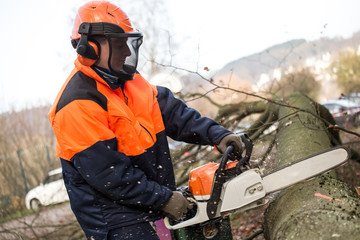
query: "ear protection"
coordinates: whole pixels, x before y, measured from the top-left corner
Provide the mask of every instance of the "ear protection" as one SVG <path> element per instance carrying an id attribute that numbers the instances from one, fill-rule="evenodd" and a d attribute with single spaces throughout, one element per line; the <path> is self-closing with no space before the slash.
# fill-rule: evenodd
<path id="1" fill-rule="evenodd" d="M 76 52 L 78 53 L 78 57 L 77 58 L 80 63 L 86 66 L 90 66 L 94 64 L 98 60 L 99 56 L 99 44 L 95 41 L 89 41 L 88 38 L 88 34 L 89 34 L 91 30 L 91 26 L 89 23 L 85 22 L 80 25 L 78 33 L 79 32 L 81 35 L 80 40 L 71 40 L 71 42 L 74 48 L 76 48 Z"/>
<path id="2" fill-rule="evenodd" d="M 90 57 L 86 53 L 84 54 L 79 53 L 78 49 L 79 45 L 77 48 L 77 52 L 78 54 L 77 58 L 80 63 L 86 66 L 91 66 L 96 63 L 97 59 L 98 61 L 99 53 L 99 49 L 96 43 L 94 42 L 89 41 L 86 45 L 87 49 L 90 49 L 87 51 L 91 51 L 92 53 L 92 55 L 96 56 L 96 58 Z M 83 45 L 79 46 L 82 47 Z"/>

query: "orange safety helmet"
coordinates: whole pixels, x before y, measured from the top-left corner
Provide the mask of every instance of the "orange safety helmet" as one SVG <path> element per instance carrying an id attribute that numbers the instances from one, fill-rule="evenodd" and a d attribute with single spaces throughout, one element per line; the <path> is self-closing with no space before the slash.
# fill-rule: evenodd
<path id="1" fill-rule="evenodd" d="M 94 38 L 96 36 L 103 36 L 108 40 L 109 46 L 109 57 L 108 64 L 110 72 L 119 77 L 125 80 L 133 79 L 133 75 L 136 71 L 138 56 L 138 50 L 142 42 L 142 34 L 135 30 L 128 16 L 117 6 L 107 1 L 91 1 L 80 7 L 76 16 L 71 37 L 71 41 L 78 54 L 78 58 L 82 64 L 89 66 L 93 65 L 97 61 L 99 54 L 100 46 Z M 119 57 L 113 57 L 116 51 L 118 56 L 121 51 L 123 55 L 122 58 L 124 59 L 119 61 Z M 119 39 L 123 39 L 121 41 L 125 42 L 123 49 L 119 49 Z M 114 70 L 120 68 L 122 70 Z M 118 65 L 116 69 L 115 65 Z"/>

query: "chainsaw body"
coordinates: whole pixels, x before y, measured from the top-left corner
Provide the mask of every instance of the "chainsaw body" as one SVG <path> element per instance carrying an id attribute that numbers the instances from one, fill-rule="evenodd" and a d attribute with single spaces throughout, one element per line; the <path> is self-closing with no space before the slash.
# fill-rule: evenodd
<path id="1" fill-rule="evenodd" d="M 183 221 L 171 225 L 169 219 L 165 218 L 165 225 L 170 229 L 176 229 L 205 222 L 225 216 L 233 211 L 246 206 L 265 197 L 265 192 L 262 183 L 262 179 L 258 169 L 250 169 L 242 172 L 241 168 L 248 164 L 253 145 L 252 141 L 245 135 L 241 135 L 242 140 L 245 144 L 245 156 L 238 161 L 232 161 L 228 162 L 228 158 L 233 150 L 233 146 L 229 146 L 224 154 L 220 164 L 214 163 L 210 163 L 191 170 L 188 188 L 182 189 L 183 193 L 190 201 L 196 204 L 195 210 L 190 216 L 186 216 Z"/>
<path id="2" fill-rule="evenodd" d="M 265 204 L 266 203 L 262 201 L 266 194 L 262 184 L 262 179 L 255 169 L 251 169 L 244 172 L 240 175 L 228 181 L 223 185 L 223 189 L 218 206 L 210 210 L 211 216 L 208 215 L 208 204 L 210 201 L 210 195 L 194 195 L 192 202 L 196 202 L 196 213 L 190 218 L 186 218 L 181 222 L 171 225 L 167 217 L 165 220 L 166 227 L 172 230 L 210 221 L 210 220 L 225 216 L 236 210 L 244 210 Z M 207 167 L 205 164 L 203 167 Z"/>
<path id="3" fill-rule="evenodd" d="M 217 221 L 235 211 L 244 211 L 265 204 L 269 201 L 268 194 L 284 189 L 302 181 L 316 176 L 344 163 L 349 157 L 349 153 L 347 149 L 343 147 L 335 147 L 293 162 L 274 171 L 266 175 L 262 175 L 261 171 L 257 168 L 250 168 L 249 162 L 253 146 L 251 139 L 244 134 L 240 135 L 245 147 L 244 156 L 235 161 L 228 161 L 233 151 L 233 146 L 228 146 L 221 160 L 220 164 L 214 163 L 210 163 L 199 167 L 191 171 L 189 183 L 188 187 L 182 189 L 183 194 L 189 201 L 194 203 L 194 207 L 181 220 L 173 221 L 166 217 L 164 223 L 168 229 L 173 230 L 197 224 L 208 225 Z"/>

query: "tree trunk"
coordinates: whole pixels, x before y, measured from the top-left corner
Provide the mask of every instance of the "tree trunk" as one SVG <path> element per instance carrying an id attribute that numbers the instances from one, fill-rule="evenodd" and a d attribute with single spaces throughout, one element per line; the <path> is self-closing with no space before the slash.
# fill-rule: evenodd
<path id="1" fill-rule="evenodd" d="M 346 184 L 336 179 L 334 171 L 330 173 L 324 174 L 311 180 L 301 183 L 281 192 L 277 197 L 270 205 L 266 211 L 264 225 L 264 234 L 266 239 L 359 239 L 360 233 L 360 200 L 353 191 L 348 188 Z M 278 119 L 282 119 L 279 124 L 279 130 L 276 143 L 277 149 L 275 167 L 279 167 L 283 165 L 327 149 L 331 147 L 333 143 L 334 137 L 329 131 L 326 125 L 318 116 L 320 112 L 318 107 L 321 107 L 305 96 L 296 94 L 289 97 L 286 102 L 291 106 L 296 108 L 284 107 L 280 107 Z M 305 111 L 298 111 L 303 108 Z"/>

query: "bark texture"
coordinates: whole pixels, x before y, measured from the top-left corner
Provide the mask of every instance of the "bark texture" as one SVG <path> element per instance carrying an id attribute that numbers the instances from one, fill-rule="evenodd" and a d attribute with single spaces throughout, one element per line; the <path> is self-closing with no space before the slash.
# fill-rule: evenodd
<path id="1" fill-rule="evenodd" d="M 266 239 L 360 239 L 360 200 L 353 191 L 347 187 L 347 185 L 336 179 L 334 172 L 332 172 L 296 185 L 280 193 L 276 200 L 272 202 L 265 213 L 264 232 Z M 296 108 L 284 107 L 280 107 L 278 119 L 282 119 L 279 124 L 279 130 L 276 144 L 277 148 L 275 167 L 279 167 L 283 165 L 330 148 L 334 142 L 334 134 L 329 131 L 327 125 L 320 119 L 321 111 L 320 106 L 307 97 L 299 94 L 294 94 L 286 100 L 289 105 Z"/>

